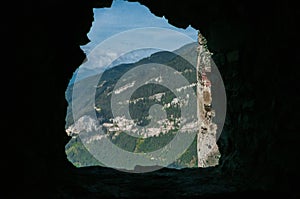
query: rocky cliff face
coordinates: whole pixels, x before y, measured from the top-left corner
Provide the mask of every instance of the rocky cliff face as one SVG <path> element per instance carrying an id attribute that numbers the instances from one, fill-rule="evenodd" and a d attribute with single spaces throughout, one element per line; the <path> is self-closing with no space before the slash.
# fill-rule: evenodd
<path id="1" fill-rule="evenodd" d="M 143 166 L 151 164 L 180 169 L 198 167 L 209 167 L 218 165 L 220 154 L 216 145 L 217 135 L 221 134 L 226 112 L 226 101 L 224 85 L 215 65 L 211 62 L 210 53 L 206 50 L 207 60 L 202 57 L 204 49 L 197 50 L 197 42 L 192 42 L 176 50 L 177 54 L 170 52 L 157 52 L 148 57 L 133 63 L 117 65 L 105 71 L 98 81 L 99 75 L 94 75 L 76 82 L 69 85 L 66 92 L 66 98 L 68 102 L 68 109 L 66 117 L 66 133 L 73 138 L 66 146 L 66 153 L 70 161 L 78 167 L 104 165 L 94 159 L 99 153 L 106 154 L 124 169 L 133 170 L 136 164 Z M 176 159 L 150 154 L 165 147 L 165 151 L 172 150 L 168 148 L 172 145 L 179 149 L 189 140 L 189 142 Z M 104 146 L 103 139 L 107 139 L 126 152 L 119 158 L 112 150 L 99 149 L 91 150 L 95 146 Z M 146 64 L 147 70 L 158 71 L 150 77 L 139 73 L 133 73 L 127 78 L 126 73 L 133 71 L 138 67 L 142 67 Z M 196 77 L 199 73 L 191 63 L 196 61 L 199 54 L 199 67 L 205 67 L 214 74 L 207 75 L 202 70 L 203 82 L 201 76 Z M 129 98 L 120 98 L 114 101 L 112 95 L 120 95 L 135 85 L 140 85 Z M 188 82 L 170 89 L 161 85 L 169 85 L 169 79 L 174 86 L 174 79 L 179 76 L 185 78 Z M 145 158 L 143 161 L 130 161 L 127 152 L 135 153 Z M 164 73 L 157 70 L 157 64 L 162 64 L 175 70 Z M 189 110 L 188 114 L 184 114 L 191 104 L 194 105 L 193 109 L 199 107 L 199 120 L 195 119 L 197 117 L 196 112 Z M 174 142 L 181 133 L 191 136 L 191 139 L 181 137 L 180 140 L 186 140 L 181 143 Z M 130 117 L 120 114 L 125 106 L 129 106 Z M 80 117 L 73 122 L 74 109 L 76 105 Z M 112 107 L 116 108 L 120 103 L 122 108 L 116 111 L 117 116 L 112 113 Z M 130 167 L 121 162 L 122 156 L 127 157 L 125 162 L 132 164 Z M 90 98 L 87 97 L 92 89 L 96 89 L 96 94 Z M 210 78 L 214 80 L 213 86 L 207 84 Z M 146 80 L 145 84 L 138 79 L 142 76 Z M 129 133 L 139 134 L 139 138 L 133 136 Z M 215 110 L 218 114 L 218 118 L 215 118 Z M 217 98 L 213 103 L 211 97 Z M 108 167 L 114 165 L 109 162 Z M 121 87 L 116 88 L 119 82 Z M 155 105 L 160 107 L 155 110 Z M 173 74 L 173 78 L 169 78 Z M 196 106 L 196 98 L 198 101 Z M 92 116 L 96 113 L 96 117 Z"/>
<path id="2" fill-rule="evenodd" d="M 110 6 L 109 1 L 45 1 L 38 4 L 28 3 L 26 8 L 33 21 L 29 26 L 30 34 L 24 33 L 26 37 L 32 38 L 31 51 L 23 52 L 29 56 L 35 54 L 35 75 L 32 79 L 33 95 L 33 128 L 30 134 L 29 149 L 25 151 L 26 164 L 24 181 L 28 192 L 32 194 L 40 193 L 44 196 L 69 198 L 130 197 L 155 197 L 165 195 L 176 197 L 186 197 L 195 198 L 199 196 L 209 197 L 272 196 L 279 195 L 286 198 L 299 195 L 295 182 L 299 177 L 299 157 L 298 148 L 299 134 L 296 127 L 298 115 L 297 109 L 299 99 L 296 94 L 299 89 L 296 77 L 299 58 L 293 48 L 296 38 L 296 7 L 288 1 L 269 4 L 260 2 L 243 3 L 236 1 L 219 3 L 215 1 L 140 1 L 158 16 L 164 16 L 173 24 L 179 27 L 185 27 L 189 24 L 200 30 L 209 42 L 209 47 L 220 70 L 225 84 L 228 102 L 228 109 L 225 127 L 218 144 L 221 154 L 220 165 L 216 168 L 178 171 L 164 170 L 142 175 L 131 175 L 108 169 L 94 168 L 74 169 L 65 156 L 64 147 L 68 140 L 64 132 L 64 121 L 66 106 L 64 92 L 75 68 L 82 62 L 84 56 L 78 45 L 87 42 L 86 34 L 93 20 L 92 7 Z M 48 111 L 41 110 L 46 104 Z M 38 15 L 32 15 L 32 11 L 36 11 Z"/>

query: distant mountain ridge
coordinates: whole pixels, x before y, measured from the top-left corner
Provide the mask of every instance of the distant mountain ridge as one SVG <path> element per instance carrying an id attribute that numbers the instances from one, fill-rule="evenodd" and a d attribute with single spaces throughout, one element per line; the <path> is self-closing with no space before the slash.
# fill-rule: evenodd
<path id="1" fill-rule="evenodd" d="M 110 95 L 116 83 L 124 73 L 137 66 L 149 63 L 158 63 L 170 66 L 176 70 L 188 80 L 192 84 L 196 84 L 196 73 L 195 68 L 192 64 L 196 64 L 196 43 L 192 43 L 184 46 L 173 53 L 162 51 L 153 53 L 150 57 L 142 59 L 134 63 L 122 64 L 115 66 L 104 71 L 98 84 L 95 99 L 96 102 L 95 107 L 88 106 L 92 102 L 87 102 L 80 110 L 80 115 L 85 118 L 85 122 L 89 121 L 88 124 L 77 123 L 73 121 L 72 116 L 71 100 L 81 100 L 79 99 L 72 99 L 72 85 L 69 86 L 66 92 L 66 98 L 69 104 L 66 120 L 66 131 L 73 137 L 70 142 L 66 145 L 66 151 L 69 161 L 78 167 L 85 166 L 103 165 L 90 154 L 80 140 L 76 135 L 76 127 L 78 133 L 85 128 L 91 127 L 96 123 L 102 125 L 113 117 L 111 110 Z M 156 150 L 162 147 L 170 142 L 177 131 L 176 128 L 158 136 L 146 138 L 135 138 L 121 132 L 108 132 L 105 136 L 111 140 L 114 144 L 123 149 L 132 152 L 144 152 Z M 134 105 L 139 108 L 132 107 L 132 114 L 137 116 L 142 123 L 147 121 L 148 108 L 153 104 L 159 103 L 164 106 L 171 103 L 175 96 L 170 92 L 164 88 L 155 88 L 157 93 L 163 93 L 160 100 L 150 97 L 156 94 L 151 92 L 153 89 L 145 87 L 139 92 L 143 94 L 149 93 L 147 98 L 147 96 Z M 197 162 L 196 139 L 183 155 L 169 167 L 176 168 L 197 167 Z M 180 116 L 180 109 L 174 105 L 166 109 L 168 114 Z M 82 136 L 85 142 L 97 142 L 97 139 L 102 139 L 101 136 L 86 137 Z M 98 76 L 90 76 L 78 82 L 87 85 Z M 98 117 L 98 121 L 92 121 L 89 115 L 95 111 Z M 84 97 L 86 90 L 82 89 L 83 93 L 78 95 Z M 92 85 L 90 89 L 95 89 Z M 137 100 L 140 96 L 135 96 Z"/>
<path id="2" fill-rule="evenodd" d="M 94 75 L 97 74 L 102 73 L 110 68 L 123 64 L 128 64 L 137 62 L 142 59 L 149 57 L 153 54 L 160 51 L 161 50 L 149 48 L 147 49 L 148 48 L 144 49 L 140 49 L 133 51 L 130 52 L 123 55 L 122 55 L 116 59 L 110 64 L 104 67 L 95 68 L 83 67 L 80 66 L 74 73 L 71 79 L 69 84 L 75 83 L 74 82 L 75 80 L 78 81 Z M 76 77 L 79 70 L 80 70 L 80 78 L 76 80 Z"/>

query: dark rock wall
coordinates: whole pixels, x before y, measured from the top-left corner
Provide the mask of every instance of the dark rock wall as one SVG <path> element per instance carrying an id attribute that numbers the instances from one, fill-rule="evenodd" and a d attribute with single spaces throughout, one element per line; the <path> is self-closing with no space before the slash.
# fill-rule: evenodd
<path id="1" fill-rule="evenodd" d="M 110 2 L 105 0 L 83 1 L 52 1 L 29 3 L 24 7 L 32 20 L 28 25 L 29 33 L 24 33 L 25 39 L 30 38 L 30 47 L 25 53 L 34 62 L 28 67 L 32 68 L 32 111 L 30 139 L 27 144 L 29 148 L 23 152 L 26 160 L 24 182 L 30 193 L 42 193 L 51 197 L 72 197 L 85 198 L 85 196 L 98 197 L 139 196 L 139 190 L 134 190 L 135 186 L 141 186 L 140 190 L 159 189 L 152 184 L 159 183 L 167 195 L 195 197 L 203 193 L 207 194 L 220 193 L 232 190 L 246 192 L 238 193 L 243 195 L 280 193 L 286 196 L 298 194 L 295 180 L 299 177 L 299 134 L 297 128 L 299 115 L 297 108 L 299 85 L 296 78 L 299 59 L 296 48 L 297 39 L 296 26 L 297 7 L 288 1 L 265 3 L 252 1 L 245 3 L 235 0 L 221 2 L 215 1 L 139 1 L 150 9 L 156 16 L 165 16 L 172 25 L 185 28 L 190 24 L 201 31 L 208 41 L 208 46 L 221 73 L 226 87 L 228 104 L 226 123 L 221 137 L 218 142 L 222 156 L 220 166 L 213 171 L 211 169 L 187 170 L 183 172 L 164 170 L 145 175 L 128 175 L 108 169 L 94 168 L 75 169 L 67 160 L 63 149 L 69 138 L 64 131 L 66 107 L 64 92 L 73 72 L 84 61 L 84 55 L 78 46 L 89 42 L 86 35 L 93 21 L 92 8 L 110 6 Z M 208 182 L 198 177 L 204 173 L 209 180 L 216 174 L 225 184 L 234 181 L 234 189 L 228 188 L 220 183 L 203 191 L 198 191 Z M 153 190 L 148 196 L 157 196 L 161 193 Z M 180 188 L 181 192 L 172 191 Z"/>
<path id="2" fill-rule="evenodd" d="M 96 5 L 88 1 L 50 1 L 35 3 L 28 3 L 24 9 L 31 18 L 32 22 L 28 24 L 29 33 L 25 37 L 29 37 L 32 41 L 27 45 L 31 48 L 26 52 L 32 59 L 33 64 L 32 71 L 32 117 L 32 129 L 28 143 L 29 150 L 25 151 L 25 158 L 28 163 L 25 166 L 25 183 L 33 187 L 38 187 L 34 190 L 50 191 L 55 187 L 61 176 L 65 175 L 73 167 L 66 158 L 64 147 L 70 138 L 66 134 L 64 130 L 66 110 L 67 104 L 65 100 L 65 91 L 69 81 L 77 67 L 82 63 L 85 57 L 79 46 L 85 44 L 89 41 L 86 35 L 92 25 L 93 17 L 93 12 L 92 10 L 95 5 L 102 7 L 111 5 L 110 1 L 99 1 Z"/>

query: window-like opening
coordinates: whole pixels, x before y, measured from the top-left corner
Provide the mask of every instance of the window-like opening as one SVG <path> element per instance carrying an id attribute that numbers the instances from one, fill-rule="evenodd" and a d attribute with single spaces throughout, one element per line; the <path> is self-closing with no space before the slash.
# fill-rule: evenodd
<path id="1" fill-rule="evenodd" d="M 88 34 L 90 42 L 81 47 L 88 59 L 76 70 L 68 86 L 66 93 L 66 98 L 69 104 L 66 119 L 66 131 L 72 138 L 66 146 L 66 153 L 70 162 L 79 167 L 100 165 L 130 171 L 135 171 L 136 166 L 151 168 L 137 171 L 142 172 L 154 170 L 161 167 L 181 168 L 208 167 L 217 165 L 220 155 L 216 142 L 222 129 L 225 118 L 226 106 L 225 91 L 221 76 L 210 58 L 210 54 L 206 46 L 206 39 L 191 26 L 185 29 L 178 28 L 168 23 L 167 19 L 158 17 L 152 14 L 148 8 L 138 3 L 123 1 L 113 1 L 112 6 L 108 8 L 94 9 L 94 22 Z M 211 77 L 221 84 L 214 86 L 214 82 L 210 82 Z M 215 115 L 214 108 L 219 116 L 217 121 L 212 120 Z M 222 102 L 214 102 L 214 96 L 217 92 L 217 99 Z"/>

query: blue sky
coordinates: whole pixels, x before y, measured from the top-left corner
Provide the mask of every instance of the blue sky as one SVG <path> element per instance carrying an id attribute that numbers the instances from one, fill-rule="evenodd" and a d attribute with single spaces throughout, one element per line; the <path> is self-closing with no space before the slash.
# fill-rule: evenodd
<path id="1" fill-rule="evenodd" d="M 149 9 L 137 2 L 129 2 L 122 0 L 114 0 L 110 8 L 96 8 L 93 10 L 94 14 L 94 21 L 90 30 L 87 35 L 91 42 L 84 46 L 81 46 L 85 53 L 89 53 L 91 49 L 101 42 L 115 34 L 128 30 L 136 28 L 151 27 L 155 27 L 166 28 L 174 30 L 185 34 L 190 37 L 196 41 L 197 35 L 197 30 L 196 30 L 190 26 L 185 29 L 178 28 L 168 23 L 167 19 L 163 17 L 158 17 L 151 13 Z"/>
<path id="2" fill-rule="evenodd" d="M 75 72 L 70 82 L 73 82 L 76 77 L 79 79 L 102 72 L 103 72 L 106 68 L 116 66 L 112 64 L 133 63 L 141 59 L 149 56 L 154 52 L 156 52 L 162 49 L 170 51 L 173 51 L 188 43 L 195 42 L 197 38 L 197 30 L 196 30 L 190 26 L 185 29 L 178 28 L 168 23 L 168 20 L 164 17 L 158 17 L 151 13 L 149 9 L 137 2 L 129 2 L 122 0 L 114 0 L 111 7 L 107 8 L 97 8 L 93 9 L 94 15 L 94 20 L 91 28 L 87 35 L 90 41 L 87 45 L 80 46 L 81 48 L 87 56 L 88 61 L 82 64 Z M 164 46 L 164 48 L 158 49 L 157 48 L 150 50 L 148 49 L 136 51 L 133 53 L 127 53 L 125 58 L 123 53 L 131 47 L 127 46 L 138 46 L 143 43 L 152 46 Z M 150 28 L 148 27 L 161 28 L 165 28 L 174 32 L 170 32 L 162 30 L 152 30 L 148 29 L 144 32 L 138 31 L 134 32 L 130 35 L 126 34 L 122 37 L 118 39 L 114 38 L 133 29 L 139 29 Z M 123 44 L 116 43 L 121 41 Z M 125 37 L 125 41 L 121 40 Z M 138 48 L 130 50 L 133 51 Z"/>

